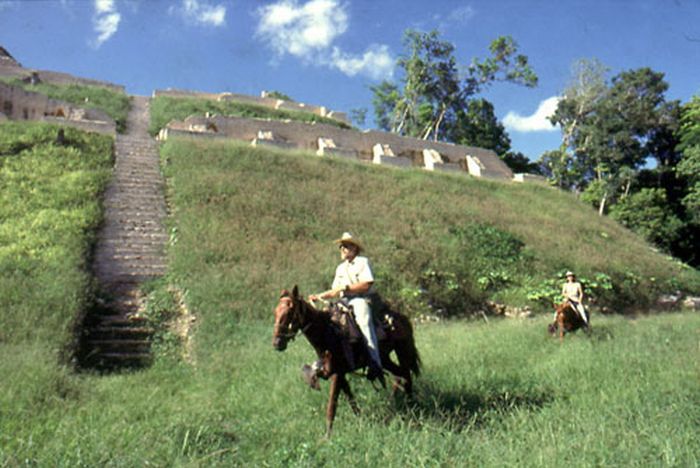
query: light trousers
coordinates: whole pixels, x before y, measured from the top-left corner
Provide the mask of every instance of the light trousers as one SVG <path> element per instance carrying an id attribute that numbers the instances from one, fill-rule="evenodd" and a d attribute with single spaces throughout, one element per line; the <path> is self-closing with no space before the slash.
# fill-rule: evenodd
<path id="1" fill-rule="evenodd" d="M 369 353 L 372 360 L 381 368 L 381 361 L 378 349 L 378 343 L 372 319 L 371 310 L 368 301 L 363 298 L 352 298 L 349 302 L 353 309 L 356 321 L 367 341 Z"/>

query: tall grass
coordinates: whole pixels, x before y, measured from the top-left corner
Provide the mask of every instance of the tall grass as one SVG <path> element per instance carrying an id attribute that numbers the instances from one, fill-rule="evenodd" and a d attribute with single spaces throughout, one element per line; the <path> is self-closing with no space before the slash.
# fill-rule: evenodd
<path id="1" fill-rule="evenodd" d="M 231 116 L 253 118 L 268 118 L 278 120 L 283 120 L 287 119 L 304 122 L 317 122 L 345 128 L 350 128 L 345 123 L 309 112 L 277 109 L 273 109 L 260 105 L 231 101 L 217 101 L 187 97 L 179 98 L 160 96 L 151 101 L 151 122 L 149 131 L 153 136 L 171 120 L 182 120 L 191 115 L 202 115 L 208 112 L 226 116 Z"/>
<path id="2" fill-rule="evenodd" d="M 98 86 L 82 85 L 59 85 L 48 83 L 40 83 L 33 85 L 24 82 L 18 79 L 5 79 L 9 84 L 21 87 L 25 90 L 42 94 L 51 98 L 68 102 L 83 108 L 92 108 L 101 110 L 105 112 L 116 121 L 118 132 L 123 133 L 126 128 L 126 122 L 130 106 L 130 100 L 126 94 Z"/>
<path id="3" fill-rule="evenodd" d="M 417 337 L 424 364 L 414 403 L 391 400 L 387 392 L 375 392 L 367 382 L 350 377 L 363 414 L 355 417 L 342 399 L 332 440 L 323 440 L 327 383 L 319 393 L 308 389 L 299 376 L 299 365 L 311 358 L 311 347 L 303 340 L 294 342 L 284 354 L 273 351 L 269 340 L 271 324 L 258 322 L 238 326 L 201 353 L 195 368 L 165 360 L 142 372 L 101 377 L 69 375 L 36 356 L 17 352 L 25 360 L 40 360 L 31 367 L 45 367 L 43 374 L 26 374 L 21 395 L 0 392 L 0 466 L 23 464 L 62 466 L 338 466 L 603 466 L 696 466 L 699 462 L 698 360 L 689 359 L 697 350 L 698 315 L 668 314 L 631 321 L 620 317 L 598 319 L 592 337 L 571 336 L 562 344 L 544 335 L 545 320 L 465 322 L 417 326 Z M 10 370 L 3 359 L 0 371 Z"/>

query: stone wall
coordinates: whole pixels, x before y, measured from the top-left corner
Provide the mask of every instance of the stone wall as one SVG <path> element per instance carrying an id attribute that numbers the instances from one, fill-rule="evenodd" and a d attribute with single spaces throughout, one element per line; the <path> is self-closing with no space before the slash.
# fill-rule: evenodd
<path id="1" fill-rule="evenodd" d="M 10 120 L 30 120 L 43 121 L 74 126 L 86 130 L 109 134 L 116 135 L 116 123 L 110 116 L 101 110 L 89 108 L 81 108 L 69 103 L 49 98 L 42 94 L 27 91 L 19 87 L 10 85 L 0 82 L 0 113 Z"/>
<path id="2" fill-rule="evenodd" d="M 513 174 L 506 164 L 492 151 L 486 149 L 400 136 L 396 134 L 377 131 L 360 131 L 340 128 L 324 124 L 218 116 L 207 117 L 191 116 L 184 120 L 170 122 L 159 137 L 164 139 L 173 134 L 188 134 L 219 138 L 230 138 L 246 141 L 256 145 L 265 145 L 306 150 L 321 155 L 328 154 L 356 158 L 370 162 L 400 166 L 416 166 L 431 170 L 466 171 L 475 176 L 503 180 L 512 180 Z M 469 171 L 468 159 L 478 161 L 483 169 L 478 172 Z"/>
<path id="3" fill-rule="evenodd" d="M 162 96 L 171 97 L 186 97 L 222 101 L 231 101 L 258 105 L 274 109 L 306 112 L 336 120 L 351 125 L 346 113 L 330 110 L 322 106 L 317 106 L 269 97 L 264 91 L 261 97 L 252 96 L 227 92 L 219 93 L 209 93 L 172 89 L 156 90 L 153 94 L 154 97 Z"/>

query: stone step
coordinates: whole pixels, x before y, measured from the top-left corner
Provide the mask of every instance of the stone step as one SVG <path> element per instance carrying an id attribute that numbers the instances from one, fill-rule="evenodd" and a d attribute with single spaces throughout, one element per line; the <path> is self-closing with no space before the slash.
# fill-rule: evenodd
<path id="1" fill-rule="evenodd" d="M 141 283 L 162 277 L 165 272 L 133 272 L 135 271 L 127 272 L 97 272 L 96 270 L 97 276 L 107 282 L 132 282 Z"/>
<path id="2" fill-rule="evenodd" d="M 97 339 L 96 335 L 106 338 L 111 337 L 130 337 L 141 336 L 145 337 L 153 334 L 154 330 L 149 327 L 119 327 L 103 325 L 99 325 L 91 328 L 89 332 L 91 338 Z"/>
<path id="3" fill-rule="evenodd" d="M 86 344 L 91 347 L 96 351 L 101 353 L 108 352 L 148 352 L 151 347 L 151 341 L 147 339 L 123 339 L 113 338 L 111 339 L 98 339 L 88 340 Z"/>
<path id="4" fill-rule="evenodd" d="M 165 262 L 159 263 L 140 263 L 137 261 L 124 262 L 126 261 L 117 262 L 113 262 L 98 260 L 93 267 L 95 272 L 97 272 L 99 276 L 103 276 L 115 278 L 120 277 L 151 276 L 158 276 L 167 273 L 167 265 Z"/>
<path id="5" fill-rule="evenodd" d="M 99 358 L 103 360 L 114 361 L 149 361 L 153 359 L 150 353 L 140 352 L 142 353 L 116 352 L 111 352 L 107 353 L 99 353 Z"/>

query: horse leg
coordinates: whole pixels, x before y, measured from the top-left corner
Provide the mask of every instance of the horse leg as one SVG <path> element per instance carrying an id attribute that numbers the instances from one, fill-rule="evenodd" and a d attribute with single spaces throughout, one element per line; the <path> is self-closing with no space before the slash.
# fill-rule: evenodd
<path id="1" fill-rule="evenodd" d="M 565 315 L 563 311 L 559 311 L 557 314 L 557 322 L 559 330 L 560 343 L 563 342 L 564 334 L 564 323 Z"/>
<path id="2" fill-rule="evenodd" d="M 327 427 L 326 434 L 326 438 L 330 438 L 331 433 L 334 420 L 336 412 L 339 393 L 340 388 L 339 381 L 339 376 L 337 373 L 330 376 L 330 387 L 329 398 L 327 406 L 326 417 Z"/>
<path id="3" fill-rule="evenodd" d="M 410 370 L 407 369 L 391 360 L 388 353 L 382 353 L 382 363 L 384 368 L 395 376 L 395 380 L 392 386 L 392 390 L 394 395 L 396 394 L 397 390 L 402 389 L 406 394 L 410 396 L 412 392 L 412 384 Z M 401 358 L 399 356 L 399 362 L 401 362 Z"/>
<path id="4" fill-rule="evenodd" d="M 347 396 L 350 405 L 355 415 L 360 415 L 360 410 L 355 400 L 352 392 L 346 377 L 344 375 L 341 377 L 339 377 L 339 382 L 340 390 Z"/>

